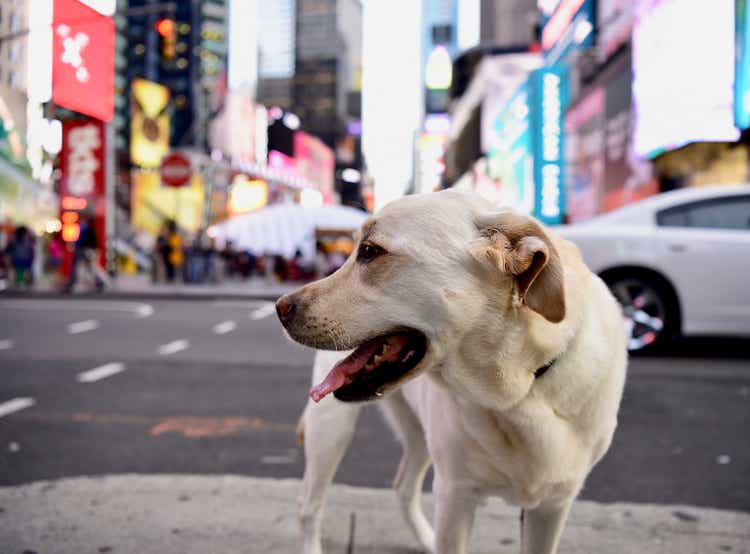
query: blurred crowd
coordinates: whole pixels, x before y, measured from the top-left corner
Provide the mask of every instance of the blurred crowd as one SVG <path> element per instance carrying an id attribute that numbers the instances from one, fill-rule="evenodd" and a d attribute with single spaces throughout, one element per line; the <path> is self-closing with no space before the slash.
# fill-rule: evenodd
<path id="1" fill-rule="evenodd" d="M 79 281 L 85 282 L 100 292 L 110 285 L 110 278 L 102 268 L 100 261 L 101 254 L 96 231 L 92 221 L 84 215 L 79 222 L 79 233 L 77 239 L 68 245 L 64 242 L 60 231 L 44 234 L 38 237 L 25 225 L 12 226 L 8 225 L 0 227 L 0 282 L 3 286 L 18 289 L 31 289 L 43 276 L 54 288 L 64 292 L 71 292 Z M 63 272 L 67 250 L 70 254 L 67 266 Z"/>
<path id="2" fill-rule="evenodd" d="M 189 234 L 178 228 L 174 221 L 167 220 L 157 237 L 151 255 L 151 280 L 155 283 L 216 284 L 228 281 L 243 281 L 254 277 L 265 279 L 270 283 L 306 282 L 327 276 L 344 264 L 348 253 L 337 246 L 318 239 L 314 258 L 305 257 L 299 249 L 289 258 L 274 252 L 257 252 L 239 247 L 229 239 L 219 247 L 216 241 L 205 232 Z M 104 269 L 104 261 L 93 221 L 83 216 L 80 221 L 80 231 L 76 241 L 65 243 L 60 232 L 46 233 L 38 236 L 27 226 L 0 226 L 0 289 L 9 288 L 30 290 L 44 281 L 45 287 L 64 292 L 72 292 L 77 286 L 101 292 L 111 285 L 110 277 Z"/>
<path id="3" fill-rule="evenodd" d="M 241 281 L 256 277 L 266 278 L 270 283 L 305 282 L 324 277 L 338 269 L 346 261 L 346 256 L 338 250 L 328 248 L 322 241 L 317 242 L 315 259 L 305 258 L 299 249 L 290 258 L 273 252 L 255 252 L 249 249 L 237 247 L 232 240 L 227 240 L 221 247 L 204 231 L 196 233 L 191 237 L 180 231 L 174 221 L 168 220 L 157 237 L 152 254 L 152 280 L 157 283 L 215 284 L 229 280 Z"/>

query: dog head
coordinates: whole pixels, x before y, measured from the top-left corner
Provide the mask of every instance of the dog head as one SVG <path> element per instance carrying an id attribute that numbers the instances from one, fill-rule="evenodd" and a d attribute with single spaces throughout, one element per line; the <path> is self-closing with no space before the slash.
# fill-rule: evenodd
<path id="1" fill-rule="evenodd" d="M 357 401 L 375 398 L 429 369 L 467 365 L 455 357 L 481 358 L 484 352 L 496 352 L 503 336 L 516 333 L 521 319 L 540 318 L 555 324 L 565 317 L 562 268 L 557 250 L 538 221 L 511 211 L 492 212 L 488 205 L 475 195 L 451 191 L 404 197 L 386 206 L 363 224 L 354 252 L 336 273 L 279 299 L 276 306 L 281 321 L 293 340 L 311 347 L 328 350 L 355 350 L 332 369 L 324 381 L 310 392 L 316 401 L 331 392 L 340 400 Z"/>

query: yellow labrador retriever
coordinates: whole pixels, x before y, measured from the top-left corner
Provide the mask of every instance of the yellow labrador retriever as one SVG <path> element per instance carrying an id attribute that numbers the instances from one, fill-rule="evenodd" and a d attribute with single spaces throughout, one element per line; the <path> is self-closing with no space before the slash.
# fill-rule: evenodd
<path id="1" fill-rule="evenodd" d="M 523 554 L 554 554 L 570 507 L 591 469 L 606 452 L 612 440 L 626 373 L 626 343 L 620 308 L 602 281 L 586 268 L 575 245 L 560 238 L 532 218 L 508 210 L 494 211 L 476 195 L 447 191 L 398 199 L 364 222 L 355 252 L 338 272 L 279 299 L 276 311 L 292 339 L 317 349 L 339 351 L 318 353 L 314 370 L 316 382 L 304 415 L 306 466 L 301 512 L 304 553 L 321 553 L 321 515 L 325 492 L 352 436 L 361 401 L 378 399 L 405 449 L 395 484 L 405 518 L 423 548 L 443 554 L 467 553 L 475 509 L 482 498 L 492 494 L 522 508 L 521 544 Z M 434 466 L 435 517 L 434 532 L 422 512 L 419 494 L 430 461 Z"/>

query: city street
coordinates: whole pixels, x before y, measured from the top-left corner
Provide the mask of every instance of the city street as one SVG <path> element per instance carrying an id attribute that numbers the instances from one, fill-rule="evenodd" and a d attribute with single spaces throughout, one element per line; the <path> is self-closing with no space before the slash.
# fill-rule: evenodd
<path id="1" fill-rule="evenodd" d="M 134 473 L 145 474 L 229 474 L 259 477 L 302 477 L 303 457 L 293 433 L 309 387 L 312 351 L 292 344 L 283 336 L 270 301 L 209 299 L 153 300 L 0 298 L 0 369 L 0 487 L 74 476 Z M 618 429 L 612 449 L 592 474 L 581 496 L 594 501 L 676 504 L 750 511 L 750 443 L 747 439 L 747 424 L 750 413 L 750 356 L 738 341 L 720 340 L 680 344 L 668 356 L 632 358 Z M 354 441 L 336 479 L 339 483 L 380 488 L 389 487 L 399 458 L 399 447 L 374 408 L 366 410 Z"/>

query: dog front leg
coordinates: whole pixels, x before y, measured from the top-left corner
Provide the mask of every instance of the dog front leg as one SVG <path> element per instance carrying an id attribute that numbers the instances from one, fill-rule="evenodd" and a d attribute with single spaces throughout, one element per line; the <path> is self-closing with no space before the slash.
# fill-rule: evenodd
<path id="1" fill-rule="evenodd" d="M 303 414 L 304 436 L 305 466 L 302 495 L 300 499 L 299 514 L 303 545 L 302 554 L 322 554 L 321 527 L 326 494 L 338 467 L 352 439 L 361 409 L 360 404 L 346 404 L 331 398 L 324 398 L 319 404 L 308 403 Z"/>
<path id="2" fill-rule="evenodd" d="M 435 514 L 436 554 L 467 554 L 473 526 L 475 513 L 480 497 L 473 488 L 443 482 L 435 475 Z"/>
<path id="3" fill-rule="evenodd" d="M 561 534 L 572 504 L 573 497 L 561 503 L 551 504 L 543 504 L 532 509 L 524 510 L 522 514 L 521 533 L 522 554 L 555 554 Z"/>

